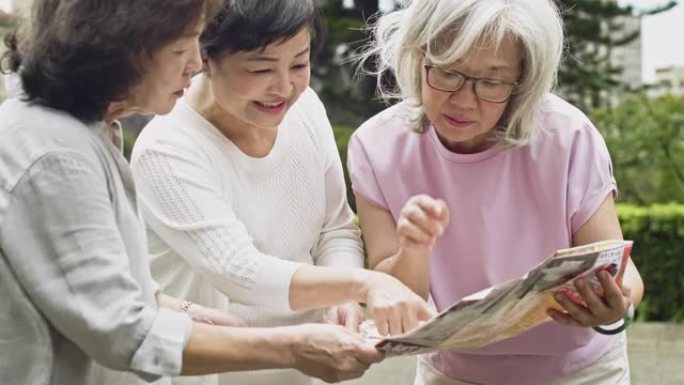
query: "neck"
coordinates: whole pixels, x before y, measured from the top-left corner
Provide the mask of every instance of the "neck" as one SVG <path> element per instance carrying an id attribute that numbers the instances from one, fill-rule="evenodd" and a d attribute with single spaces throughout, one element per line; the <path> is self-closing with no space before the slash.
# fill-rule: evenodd
<path id="1" fill-rule="evenodd" d="M 131 108 L 125 100 L 120 102 L 116 102 L 110 103 L 106 114 L 104 120 L 107 125 L 111 125 L 114 121 L 122 118 L 128 116 L 132 115 L 138 112 L 135 108 Z"/>
<path id="2" fill-rule="evenodd" d="M 187 100 L 191 107 L 196 110 L 199 114 L 221 132 L 221 134 L 232 142 L 246 154 L 253 157 L 263 157 L 269 154 L 275 142 L 277 134 L 277 127 L 273 129 L 264 129 L 252 126 L 237 119 L 219 105 L 215 97 L 213 91 L 211 81 L 205 74 L 201 74 L 199 79 L 192 84 L 188 92 Z"/>

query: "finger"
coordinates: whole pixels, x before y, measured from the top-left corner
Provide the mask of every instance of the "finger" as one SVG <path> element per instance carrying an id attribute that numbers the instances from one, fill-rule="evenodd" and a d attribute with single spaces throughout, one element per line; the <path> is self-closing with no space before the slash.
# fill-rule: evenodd
<path id="1" fill-rule="evenodd" d="M 593 314 L 585 307 L 577 304 L 565 294 L 561 292 L 557 292 L 554 296 L 556 300 L 564 309 L 568 313 L 568 315 L 577 321 L 584 326 L 590 326 L 595 324 L 595 318 Z"/>
<path id="2" fill-rule="evenodd" d="M 431 208 L 425 208 L 414 206 L 410 206 L 403 214 L 410 222 L 418 227 L 432 236 L 441 236 L 443 232 L 443 228 L 439 220 L 433 215 L 427 214 L 435 209 Z"/>
<path id="3" fill-rule="evenodd" d="M 359 331 L 359 326 L 363 318 L 363 314 L 362 311 L 358 305 L 354 305 L 346 315 L 345 323 L 345 327 L 353 332 L 358 333 Z"/>
<path id="4" fill-rule="evenodd" d="M 404 333 L 402 319 L 402 315 L 406 313 L 407 311 L 404 304 L 399 304 L 392 307 L 389 320 L 389 335 L 396 335 Z"/>
<path id="5" fill-rule="evenodd" d="M 592 286 L 586 278 L 579 278 L 575 280 L 574 285 L 580 295 L 587 305 L 587 308 L 589 312 L 598 317 L 602 316 L 607 312 L 609 312 L 609 310 L 603 300 L 603 299 L 598 296 Z"/>
<path id="6" fill-rule="evenodd" d="M 441 207 L 441 213 L 438 214 L 437 218 L 441 220 L 442 224 L 446 227 L 450 219 L 450 215 L 448 207 L 445 201 L 440 199 L 439 198 L 438 203 Z"/>
<path id="7" fill-rule="evenodd" d="M 331 324 L 338 325 L 339 323 L 338 307 L 334 306 L 326 310 L 324 318 L 324 322 L 328 324 Z"/>
<path id="8" fill-rule="evenodd" d="M 417 320 L 420 321 L 426 321 L 435 317 L 438 315 L 438 312 L 423 301 L 422 302 L 420 306 L 422 306 L 421 307 L 417 314 Z"/>
<path id="9" fill-rule="evenodd" d="M 354 357 L 362 363 L 370 365 L 371 364 L 381 362 L 385 357 L 384 353 L 375 348 L 375 346 L 362 343 L 357 347 Z"/>
<path id="10" fill-rule="evenodd" d="M 432 246 L 436 240 L 436 238 L 427 233 L 420 229 L 412 225 L 408 225 L 398 229 L 399 242 L 400 246 L 407 247 L 432 247 Z"/>
<path id="11" fill-rule="evenodd" d="M 381 310 L 377 309 L 373 309 L 373 318 L 375 322 L 378 333 L 382 336 L 387 336 L 389 332 L 388 319 L 385 309 Z"/>
<path id="12" fill-rule="evenodd" d="M 412 307 L 402 318 L 402 327 L 404 332 L 407 332 L 415 328 L 418 324 L 417 316 L 420 310 L 418 307 Z"/>
<path id="13" fill-rule="evenodd" d="M 547 313 L 553 320 L 561 324 L 568 326 L 573 326 L 580 327 L 585 326 L 567 314 L 565 314 L 554 309 L 548 309 Z"/>
<path id="14" fill-rule="evenodd" d="M 441 222 L 448 217 L 448 208 L 446 204 L 443 200 L 439 199 L 434 199 L 430 198 L 430 200 L 421 200 L 419 204 L 422 209 L 431 217 L 436 219 Z"/>
<path id="15" fill-rule="evenodd" d="M 602 285 L 605 296 L 605 302 L 612 308 L 620 311 L 620 314 L 624 314 L 628 305 L 629 295 L 625 296 L 624 292 L 617 284 L 608 271 L 601 271 L 597 273 L 598 278 Z"/>
<path id="16" fill-rule="evenodd" d="M 414 222 L 411 218 L 405 217 L 400 217 L 397 223 L 397 232 L 400 237 L 407 237 L 412 238 L 421 243 L 427 243 L 432 241 L 438 234 L 438 230 L 434 230 L 427 228 L 428 224 L 422 224 Z"/>

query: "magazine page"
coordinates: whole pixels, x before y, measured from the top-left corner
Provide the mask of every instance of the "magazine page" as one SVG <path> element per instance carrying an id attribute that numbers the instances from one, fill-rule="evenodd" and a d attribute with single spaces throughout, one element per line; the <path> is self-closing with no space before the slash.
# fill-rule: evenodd
<path id="1" fill-rule="evenodd" d="M 621 284 L 624 270 L 631 251 L 632 241 L 605 241 L 577 247 L 559 250 L 524 276 L 487 289 L 464 298 L 439 314 L 410 332 L 389 338 L 381 338 L 370 320 L 362 325 L 362 332 L 367 338 L 379 341 L 376 346 L 391 356 L 423 353 L 438 350 L 469 349 L 481 347 L 515 336 L 552 319 L 546 314 L 549 308 L 562 309 L 553 296 L 556 291 L 562 289 L 576 293 L 573 299 L 581 303 L 581 298 L 574 289 L 572 282 L 580 276 L 586 277 L 598 294 L 602 296 L 602 288 L 595 274 L 600 270 L 607 270 L 614 276 L 617 283 Z"/>

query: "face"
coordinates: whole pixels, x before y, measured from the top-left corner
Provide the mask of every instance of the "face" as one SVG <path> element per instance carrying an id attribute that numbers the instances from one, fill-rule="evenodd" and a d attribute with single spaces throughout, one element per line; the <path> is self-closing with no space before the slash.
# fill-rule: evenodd
<path id="1" fill-rule="evenodd" d="M 215 104 L 220 114 L 219 120 L 232 129 L 258 129 L 271 130 L 277 128 L 287 112 L 309 85 L 310 75 L 310 30 L 306 27 L 288 40 L 275 42 L 261 49 L 233 53 L 218 60 L 209 60 L 206 75 L 209 79 Z"/>
<path id="2" fill-rule="evenodd" d="M 129 110 L 135 110 L 136 112 L 151 113 L 163 115 L 169 113 L 174 106 L 178 98 L 182 97 L 185 91 L 190 85 L 191 77 L 202 69 L 202 64 L 199 45 L 199 36 L 204 23 L 200 22 L 177 40 L 157 50 L 145 64 L 146 71 L 141 83 L 136 86 L 127 102 Z"/>
<path id="3" fill-rule="evenodd" d="M 438 135 L 447 148 L 455 152 L 472 153 L 481 151 L 491 146 L 490 133 L 496 126 L 506 109 L 508 102 L 497 103 L 483 100 L 476 95 L 474 79 L 468 79 L 457 92 L 447 92 L 434 89 L 427 83 L 427 71 L 423 68 L 422 77 L 421 93 L 425 113 L 434 126 Z M 430 69 L 446 74 L 458 72 L 470 77 L 485 79 L 481 88 L 500 82 L 515 83 L 519 77 L 521 57 L 518 44 L 512 39 L 505 39 L 497 49 L 490 47 L 474 48 L 467 58 L 456 62 L 449 66 Z"/>

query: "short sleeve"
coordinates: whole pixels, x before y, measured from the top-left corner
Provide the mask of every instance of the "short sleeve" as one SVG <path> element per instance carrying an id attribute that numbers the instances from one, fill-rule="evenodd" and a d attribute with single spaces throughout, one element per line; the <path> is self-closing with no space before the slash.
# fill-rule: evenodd
<path id="1" fill-rule="evenodd" d="M 584 126 L 575 136 L 570 157 L 568 180 L 568 202 L 569 224 L 573 234 L 579 230 L 591 217 L 596 211 L 609 193 L 616 197 L 618 192 L 616 182 L 613 173 L 611 158 L 604 140 L 598 131 L 588 120 Z"/>
<path id="2" fill-rule="evenodd" d="M 352 136 L 348 145 L 348 169 L 351 181 L 353 191 L 367 200 L 371 203 L 385 210 L 389 210 L 389 205 L 386 200 L 374 171 L 373 165 L 369 156 L 366 145 L 356 131 Z"/>

